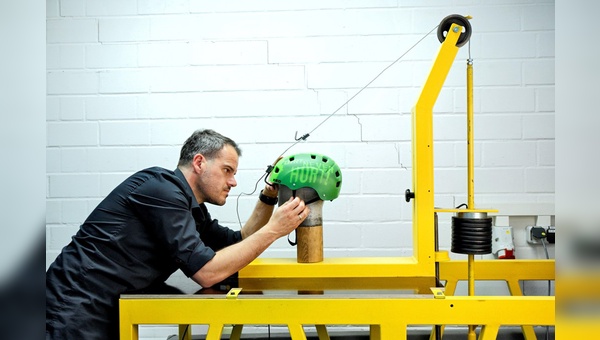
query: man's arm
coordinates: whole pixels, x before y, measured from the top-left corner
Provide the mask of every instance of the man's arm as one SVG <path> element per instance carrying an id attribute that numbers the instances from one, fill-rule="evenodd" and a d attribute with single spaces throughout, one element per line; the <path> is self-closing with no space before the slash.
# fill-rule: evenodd
<path id="1" fill-rule="evenodd" d="M 271 217 L 274 209 L 274 205 L 269 205 L 259 200 L 256 205 L 250 217 L 241 230 L 242 240 L 253 234 L 267 223 Z M 270 185 L 266 185 L 262 191 L 263 195 L 277 199 L 278 191 L 275 187 Z"/>
<path id="2" fill-rule="evenodd" d="M 192 276 L 192 279 L 203 287 L 209 287 L 223 280 L 244 267 L 259 256 L 263 252 L 276 240 L 281 237 L 290 233 L 297 228 L 308 215 L 310 210 L 299 197 L 291 199 L 279 207 L 271 216 L 267 223 L 263 227 L 244 237 L 242 241 L 217 251 L 214 257 Z"/>

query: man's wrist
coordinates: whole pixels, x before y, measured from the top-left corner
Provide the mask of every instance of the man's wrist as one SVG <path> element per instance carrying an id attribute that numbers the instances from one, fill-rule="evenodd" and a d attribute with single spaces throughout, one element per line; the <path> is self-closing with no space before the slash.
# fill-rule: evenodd
<path id="1" fill-rule="evenodd" d="M 259 200 L 264 203 L 272 206 L 278 203 L 278 197 L 273 197 L 263 194 L 263 190 L 262 189 L 259 195 Z"/>

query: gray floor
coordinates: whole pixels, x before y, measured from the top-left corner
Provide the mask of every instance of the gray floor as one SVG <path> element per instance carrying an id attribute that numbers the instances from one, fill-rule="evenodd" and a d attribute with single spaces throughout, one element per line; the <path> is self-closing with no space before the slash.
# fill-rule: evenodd
<path id="1" fill-rule="evenodd" d="M 519 327 L 501 327 L 496 340 L 525 340 Z M 330 334 L 330 339 L 345 340 L 368 340 L 369 336 L 366 332 L 362 332 L 352 331 L 354 332 Z M 454 328 L 445 330 L 442 340 L 467 340 L 467 328 Z M 538 340 L 555 340 L 554 327 L 534 327 L 535 332 Z M 253 334 L 245 335 L 243 333 L 241 339 L 265 340 L 269 339 L 282 340 L 292 340 L 288 335 L 276 334 L 270 336 Z M 423 329 L 413 330 L 409 329 L 407 340 L 429 340 L 430 334 L 429 330 L 421 330 Z M 307 340 L 318 340 L 316 334 L 307 333 Z M 171 336 L 167 340 L 177 340 L 177 336 Z M 193 339 L 203 339 L 203 337 L 198 337 L 194 336 Z M 477 328 L 478 335 L 480 328 Z M 227 336 L 222 339 L 229 339 Z"/>

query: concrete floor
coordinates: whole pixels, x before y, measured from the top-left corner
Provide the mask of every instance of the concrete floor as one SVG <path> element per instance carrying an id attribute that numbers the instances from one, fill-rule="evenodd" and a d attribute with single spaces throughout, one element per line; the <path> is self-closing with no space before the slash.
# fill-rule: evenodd
<path id="1" fill-rule="evenodd" d="M 329 333 L 330 339 L 343 340 L 369 340 L 368 332 L 362 331 L 338 331 Z M 498 335 L 497 340 L 525 340 L 519 327 L 501 327 Z M 447 328 L 442 339 L 443 340 L 467 340 L 467 328 L 456 327 L 454 328 Z M 270 337 L 264 334 L 242 334 L 241 339 L 264 340 L 272 339 L 279 340 L 291 340 L 289 335 L 273 332 Z M 429 340 L 430 334 L 430 329 L 409 329 L 407 340 Z M 538 340 L 555 340 L 554 327 L 548 328 L 548 333 L 546 327 L 534 327 L 535 332 Z M 319 340 L 315 332 L 307 332 L 307 340 Z M 177 336 L 173 335 L 166 340 L 177 340 Z M 198 337 L 194 336 L 193 339 L 203 339 L 203 337 Z M 221 339 L 230 339 L 227 335 Z M 479 334 L 479 327 L 476 334 Z"/>

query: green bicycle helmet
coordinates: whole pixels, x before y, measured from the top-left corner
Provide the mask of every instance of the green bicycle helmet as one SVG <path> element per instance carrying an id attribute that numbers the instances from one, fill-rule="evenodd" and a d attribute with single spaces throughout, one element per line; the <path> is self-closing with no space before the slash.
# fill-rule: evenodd
<path id="1" fill-rule="evenodd" d="M 322 200 L 332 200 L 338 197 L 341 189 L 342 177 L 340 167 L 330 158 L 323 155 L 312 153 L 303 153 L 281 158 L 275 165 L 270 175 L 270 182 L 283 185 L 292 190 L 308 187 L 314 189 Z"/>

